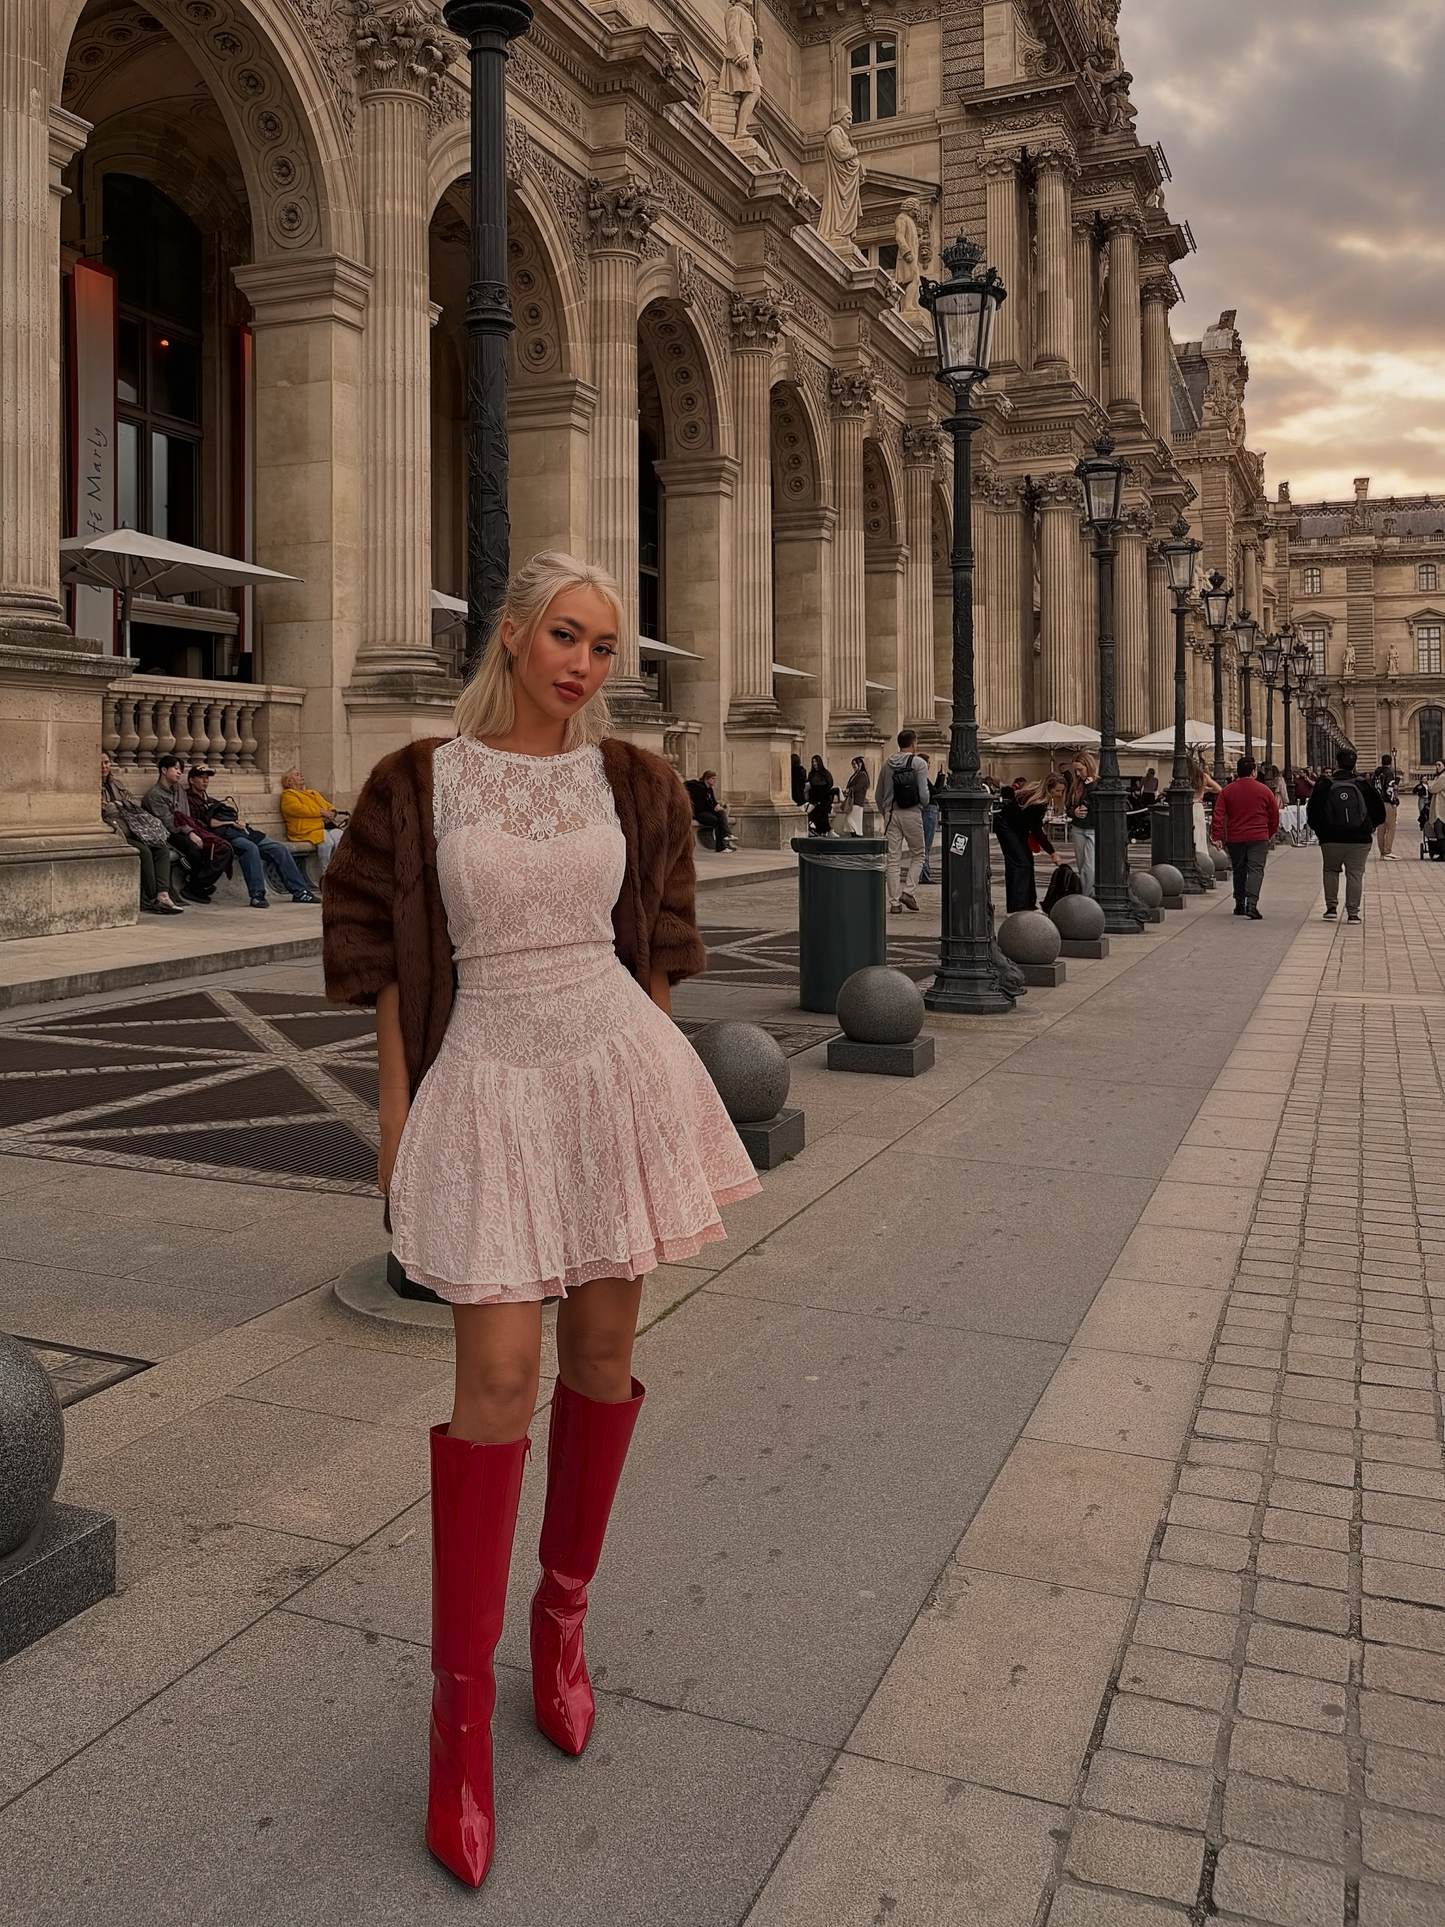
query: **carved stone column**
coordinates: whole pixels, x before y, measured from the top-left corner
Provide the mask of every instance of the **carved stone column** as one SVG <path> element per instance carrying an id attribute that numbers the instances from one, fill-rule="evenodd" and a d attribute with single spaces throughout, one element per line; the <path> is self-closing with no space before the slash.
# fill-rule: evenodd
<path id="1" fill-rule="evenodd" d="M 1092 661 L 1092 639 L 1081 635 L 1080 518 L 1083 504 L 1080 486 L 1071 473 L 1056 473 L 1039 478 L 1037 485 L 1041 523 L 1040 589 L 1041 593 L 1041 721 L 1079 722 L 1083 716 L 1086 660 Z"/>
<path id="2" fill-rule="evenodd" d="M 867 416 L 873 401 L 873 384 L 868 374 L 855 371 L 831 375 L 833 473 L 838 516 L 834 544 L 835 569 L 834 622 L 829 740 L 876 740 L 877 732 L 868 713 L 866 694 L 866 649 L 863 484 L 863 449 Z"/>
<path id="3" fill-rule="evenodd" d="M 1179 298 L 1179 291 L 1168 269 L 1150 274 L 1141 284 L 1142 314 L 1142 387 L 1144 415 L 1150 431 L 1168 446 L 1171 442 L 1171 409 L 1169 311 Z"/>
<path id="4" fill-rule="evenodd" d="M 1072 320 L 1069 295 L 1072 247 L 1071 186 L 1078 167 L 1072 151 L 1057 145 L 1043 149 L 1037 155 L 1036 195 L 1037 199 L 1037 271 L 1039 278 L 1039 336 L 1034 355 L 1034 365 L 1042 370 L 1068 373 L 1072 358 Z"/>
<path id="5" fill-rule="evenodd" d="M 997 734 L 1023 726 L 1027 721 L 1031 641 L 1026 659 L 1022 616 L 1023 576 L 1023 524 L 1019 485 L 987 473 L 978 475 L 975 485 L 975 522 L 980 564 L 976 618 L 981 634 L 978 681 L 979 722 L 985 733 Z"/>
<path id="6" fill-rule="evenodd" d="M 1011 152 L 985 153 L 981 163 L 986 195 L 986 259 L 997 268 L 1009 297 L 997 312 L 994 327 L 992 366 L 1005 374 L 1022 366 L 1023 341 L 1021 331 L 1027 304 L 1021 274 L 1019 187 L 1015 154 Z"/>
<path id="7" fill-rule="evenodd" d="M 1138 247 L 1143 228 L 1142 217 L 1132 208 L 1111 212 L 1106 219 L 1109 242 L 1109 405 L 1112 410 L 1137 411 L 1142 408 L 1142 355 Z"/>
<path id="8" fill-rule="evenodd" d="M 1174 627 L 1173 598 L 1169 587 L 1167 566 L 1155 542 L 1150 548 L 1147 561 L 1149 616 L 1149 693 L 1148 726 L 1150 732 L 1172 726 L 1174 718 Z"/>
<path id="9" fill-rule="evenodd" d="M 777 725 L 780 715 L 773 688 L 773 592 L 770 399 L 772 358 L 782 326 L 780 310 L 766 299 L 740 299 L 733 302 L 734 392 L 739 473 L 735 537 L 735 592 L 729 729 Z"/>
<path id="10" fill-rule="evenodd" d="M 1258 540 L 1245 540 L 1243 547 L 1243 572 L 1244 606 L 1258 622 L 1261 617 L 1261 607 L 1260 552 Z"/>
<path id="11" fill-rule="evenodd" d="M 638 664 L 639 501 L 637 283 L 641 248 L 656 215 L 656 203 L 647 183 L 629 178 L 605 184 L 595 180 L 589 184 L 588 209 L 592 238 L 589 321 L 598 396 L 593 424 L 590 487 L 590 558 L 611 571 L 620 586 L 624 614 L 622 645 L 609 685 L 609 701 L 619 715 L 641 698 Z"/>
<path id="12" fill-rule="evenodd" d="M 1073 327 L 1073 358 L 1075 378 L 1086 394 L 1097 400 L 1100 396 L 1100 344 L 1099 311 L 1100 290 L 1094 218 L 1074 218 L 1071 226 L 1072 248 L 1071 296 Z"/>
<path id="13" fill-rule="evenodd" d="M 431 0 L 401 0 L 401 4 L 365 7 L 356 22 L 359 176 L 372 283 L 362 343 L 362 405 L 364 462 L 362 638 L 355 673 L 358 686 L 383 686 L 393 697 L 443 680 L 443 666 L 432 644 L 429 598 L 431 582 L 430 341 L 428 150 L 428 106 L 445 66 L 447 40 Z"/>
<path id="14" fill-rule="evenodd" d="M 904 571 L 902 631 L 900 636 L 898 706 L 901 721 L 932 740 L 938 736 L 934 699 L 932 524 L 934 487 L 943 440 L 941 429 L 933 422 L 905 426 L 903 438 L 905 465 L 905 503 L 908 552 Z"/>
<path id="15" fill-rule="evenodd" d="M 1117 535 L 1117 559 L 1115 573 L 1116 723 L 1119 739 L 1126 740 L 1147 733 L 1149 708 L 1149 618 L 1146 545 L 1152 522 L 1152 512 L 1143 505 L 1127 509 Z"/>

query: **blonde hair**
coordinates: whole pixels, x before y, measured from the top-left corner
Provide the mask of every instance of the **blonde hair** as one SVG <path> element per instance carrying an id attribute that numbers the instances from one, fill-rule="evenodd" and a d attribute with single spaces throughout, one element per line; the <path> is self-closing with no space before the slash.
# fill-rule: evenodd
<path id="1" fill-rule="evenodd" d="M 284 772 L 282 778 L 282 789 L 303 789 L 305 785 L 302 773 L 299 768 L 293 767 Z"/>
<path id="2" fill-rule="evenodd" d="M 514 726 L 515 710 L 512 677 L 515 664 L 529 647 L 540 622 L 554 598 L 572 588 L 588 588 L 602 597 L 611 607 L 620 643 L 623 624 L 621 593 L 615 579 L 606 570 L 559 551 L 544 551 L 534 555 L 510 577 L 503 604 L 476 671 L 464 687 L 453 714 L 458 734 L 475 739 L 504 735 Z M 610 719 L 603 689 L 599 689 L 579 711 L 568 717 L 563 742 L 564 752 L 600 741 L 608 734 Z M 511 622 L 518 638 L 515 653 L 500 641 L 503 622 Z"/>

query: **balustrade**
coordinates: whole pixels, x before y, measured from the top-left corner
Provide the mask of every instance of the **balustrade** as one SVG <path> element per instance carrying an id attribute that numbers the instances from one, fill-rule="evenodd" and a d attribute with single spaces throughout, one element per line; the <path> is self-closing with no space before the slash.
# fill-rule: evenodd
<path id="1" fill-rule="evenodd" d="M 153 767 L 160 755 L 175 754 L 188 763 L 208 762 L 216 771 L 280 775 L 296 758 L 300 706 L 305 692 L 288 687 L 136 677 L 111 683 L 103 703 L 102 747 L 119 769 Z"/>

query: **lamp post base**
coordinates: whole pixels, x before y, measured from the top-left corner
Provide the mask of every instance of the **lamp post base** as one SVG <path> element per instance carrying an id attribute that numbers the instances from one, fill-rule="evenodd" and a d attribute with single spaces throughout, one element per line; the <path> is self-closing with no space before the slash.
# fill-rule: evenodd
<path id="1" fill-rule="evenodd" d="M 983 787 L 972 791 L 943 790 L 938 797 L 943 864 L 943 923 L 938 974 L 923 996 L 927 1010 L 948 1014 L 991 1016 L 1011 1015 L 1015 1007 L 1014 995 L 1000 984 L 992 959 L 993 921 L 990 894 L 990 842 L 992 798 Z"/>
<path id="2" fill-rule="evenodd" d="M 1127 798 L 1123 784 L 1117 774 L 1102 775 L 1095 786 L 1096 832 L 1096 899 L 1105 912 L 1105 933 L 1118 935 L 1141 934 L 1143 926 L 1128 886 Z"/>
<path id="3" fill-rule="evenodd" d="M 1179 791 L 1172 784 L 1166 795 L 1169 814 L 1169 835 L 1170 853 L 1167 859 L 1182 875 L 1185 895 L 1203 893 L 1204 887 L 1199 878 L 1195 844 L 1192 788 L 1186 786 Z"/>

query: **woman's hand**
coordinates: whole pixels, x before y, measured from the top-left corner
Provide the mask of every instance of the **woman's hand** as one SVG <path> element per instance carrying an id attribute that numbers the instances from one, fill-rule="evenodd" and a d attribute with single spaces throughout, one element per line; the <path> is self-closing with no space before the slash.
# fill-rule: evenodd
<path id="1" fill-rule="evenodd" d="M 1077 819 L 1081 819 L 1085 817 L 1087 813 L 1087 806 L 1076 806 L 1071 814 Z"/>
<path id="2" fill-rule="evenodd" d="M 379 1086 L 378 1122 L 380 1135 L 378 1154 L 377 1186 L 384 1196 L 388 1193 L 401 1138 L 410 1109 L 410 1087 L 399 1015 L 399 986 L 393 983 L 384 987 L 377 995 L 376 1021 Z"/>
<path id="3" fill-rule="evenodd" d="M 388 1194 L 401 1139 L 409 1112 L 409 1104 L 404 1096 L 385 1094 L 382 1099 L 378 1117 L 380 1133 L 377 1167 L 377 1187 L 384 1197 Z"/>
<path id="4" fill-rule="evenodd" d="M 1050 860 L 1053 867 L 1060 867 L 1061 859 L 1057 852 L 1050 854 Z"/>

